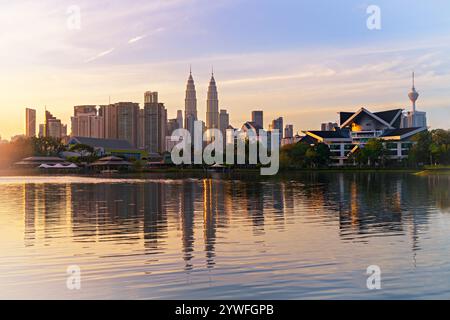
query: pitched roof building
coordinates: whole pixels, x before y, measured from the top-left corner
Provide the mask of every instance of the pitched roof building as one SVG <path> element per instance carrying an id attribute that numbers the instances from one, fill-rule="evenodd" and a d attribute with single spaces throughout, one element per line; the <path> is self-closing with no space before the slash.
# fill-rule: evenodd
<path id="1" fill-rule="evenodd" d="M 305 135 L 300 142 L 309 144 L 324 143 L 330 147 L 332 161 L 334 165 L 343 165 L 348 164 L 348 161 L 352 154 L 363 148 L 370 139 L 380 139 L 384 141 L 389 153 L 389 159 L 402 160 L 407 158 L 410 147 L 414 143 L 411 138 L 415 135 L 428 129 L 425 127 L 417 127 L 403 128 L 402 123 L 403 109 L 395 109 L 378 112 L 370 112 L 367 108 L 362 108 L 355 112 L 339 112 L 340 125 L 333 131 L 305 131 Z"/>
<path id="2" fill-rule="evenodd" d="M 126 140 L 110 139 L 104 139 L 81 137 L 72 137 L 67 144 L 70 146 L 74 146 L 80 144 L 86 145 L 92 147 L 99 156 L 114 156 L 123 157 L 129 159 L 140 159 L 146 154 L 141 150 L 139 150 L 133 147 L 130 142 Z"/>

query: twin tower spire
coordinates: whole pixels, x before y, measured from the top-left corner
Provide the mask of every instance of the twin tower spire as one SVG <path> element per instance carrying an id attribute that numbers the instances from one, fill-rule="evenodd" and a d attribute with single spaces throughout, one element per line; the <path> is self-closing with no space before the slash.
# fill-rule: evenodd
<path id="1" fill-rule="evenodd" d="M 192 70 L 190 67 L 190 72 L 189 77 L 187 82 L 185 102 L 185 127 L 188 131 L 193 132 L 194 122 L 198 120 L 197 113 L 197 105 L 196 90 L 194 80 L 192 74 Z M 207 96 L 206 126 L 208 129 L 215 128 L 219 128 L 219 105 L 217 88 L 216 83 L 214 77 L 214 71 L 212 70 L 211 78 L 209 84 Z"/>

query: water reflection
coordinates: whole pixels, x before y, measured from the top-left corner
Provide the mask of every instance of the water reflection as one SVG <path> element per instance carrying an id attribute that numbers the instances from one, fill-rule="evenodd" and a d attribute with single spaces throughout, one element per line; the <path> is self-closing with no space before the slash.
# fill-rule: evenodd
<path id="1" fill-rule="evenodd" d="M 6 210 L 7 197 L 23 201 L 23 246 L 27 248 L 37 245 L 50 246 L 63 240 L 80 244 L 87 250 L 78 254 L 93 254 L 100 257 L 140 254 L 148 256 L 146 263 L 150 265 L 171 260 L 176 251 L 186 274 L 198 269 L 212 270 L 218 266 L 222 255 L 227 256 L 245 242 L 254 241 L 253 250 L 263 250 L 268 245 L 282 245 L 289 253 L 289 246 L 296 246 L 295 239 L 284 239 L 283 233 L 288 233 L 288 226 L 297 226 L 313 234 L 324 231 L 323 237 L 330 237 L 329 232 L 336 232 L 341 242 L 366 244 L 373 238 L 399 237 L 409 243 L 414 266 L 416 251 L 421 250 L 421 237 L 429 231 L 430 217 L 437 209 L 440 213 L 450 213 L 450 176 L 419 177 L 407 174 L 319 174 L 315 173 L 270 180 L 259 180 L 255 178 L 156 180 L 127 183 L 64 184 L 38 183 L 26 183 L 22 185 L 0 185 L 0 200 L 3 205 L 3 221 Z M 119 252 L 88 252 L 92 243 L 111 243 L 117 248 L 124 248 Z M 227 237 L 236 229 L 239 236 Z M 276 231 L 278 235 L 274 238 L 272 231 Z M 333 243 L 334 248 L 340 244 Z M 170 259 L 165 256 L 170 253 Z"/>

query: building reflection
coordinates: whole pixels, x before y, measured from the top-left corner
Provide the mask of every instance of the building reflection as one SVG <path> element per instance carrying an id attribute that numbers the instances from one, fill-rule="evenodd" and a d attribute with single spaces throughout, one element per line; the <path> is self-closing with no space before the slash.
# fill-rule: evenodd
<path id="1" fill-rule="evenodd" d="M 411 251 L 419 251 L 421 234 L 428 229 L 430 204 L 422 199 L 427 199 L 443 212 L 450 212 L 450 179 L 441 176 L 419 177 L 407 174 L 391 175 L 359 173 L 325 174 L 309 173 L 297 177 L 291 181 L 225 180 L 221 179 L 181 180 L 177 182 L 149 181 L 142 183 L 54 184 L 23 184 L 24 214 L 24 246 L 32 246 L 42 237 L 48 246 L 65 236 L 78 243 L 112 243 L 116 246 L 133 246 L 136 250 L 143 249 L 145 254 L 156 255 L 167 251 L 175 233 L 170 233 L 173 225 L 179 228 L 177 238 L 180 257 L 186 271 L 190 271 L 197 267 L 215 268 L 218 240 L 228 229 L 248 225 L 257 241 L 268 241 L 266 226 L 275 226 L 282 232 L 299 217 L 335 226 L 342 241 L 358 241 L 367 242 L 370 237 L 408 235 L 411 240 Z"/>
<path id="2" fill-rule="evenodd" d="M 195 237 L 194 227 L 195 201 L 195 195 L 198 194 L 198 185 L 192 181 L 188 181 L 183 184 L 180 191 L 181 199 L 181 209 L 179 213 L 181 217 L 182 237 L 182 245 L 183 259 L 185 263 L 185 270 L 192 270 L 193 266 L 191 262 L 193 258 Z"/>

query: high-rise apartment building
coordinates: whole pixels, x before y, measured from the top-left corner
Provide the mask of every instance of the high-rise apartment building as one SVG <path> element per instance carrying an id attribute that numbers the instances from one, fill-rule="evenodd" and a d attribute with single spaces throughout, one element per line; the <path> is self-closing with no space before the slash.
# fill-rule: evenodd
<path id="1" fill-rule="evenodd" d="M 66 138 L 67 134 L 67 125 L 63 125 L 60 119 L 57 119 L 54 115 L 53 117 L 52 113 L 46 110 L 45 113 L 45 119 L 44 136 L 46 137 L 50 137 L 56 139 L 61 139 Z"/>
<path id="2" fill-rule="evenodd" d="M 74 106 L 74 115 L 75 117 L 81 115 L 88 114 L 93 115 L 97 115 L 97 106 L 95 105 L 82 105 L 78 106 Z"/>
<path id="3" fill-rule="evenodd" d="M 58 119 L 49 119 L 47 122 L 46 129 L 47 133 L 46 137 L 50 137 L 52 138 L 59 139 L 63 138 L 64 131 L 64 127 L 60 120 Z"/>
<path id="4" fill-rule="evenodd" d="M 101 106 L 100 107 L 100 112 L 102 115 L 104 123 L 104 138 L 107 139 L 118 139 L 117 128 L 117 107 L 113 105 L 103 105 Z"/>
<path id="5" fill-rule="evenodd" d="M 139 112 L 139 126 L 138 131 L 139 129 L 138 136 L 138 148 L 141 149 L 145 149 L 145 111 L 144 109 L 140 109 Z"/>
<path id="6" fill-rule="evenodd" d="M 101 109 L 98 113 L 96 105 L 87 105 L 83 106 L 74 106 L 74 115 L 71 119 L 71 135 L 79 137 L 104 138 L 104 120 L 101 114 Z"/>
<path id="7" fill-rule="evenodd" d="M 153 100 L 144 104 L 144 134 L 145 150 L 152 153 L 163 153 L 165 150 L 167 127 L 167 111 L 165 108 L 163 103 L 159 103 L 158 100 Z M 157 98 L 157 94 L 153 97 Z"/>
<path id="8" fill-rule="evenodd" d="M 138 139 L 139 113 L 139 104 L 130 102 L 120 102 L 113 105 L 117 110 L 117 139 L 121 140 L 125 140 L 129 142 L 133 147 L 137 147 L 138 143 Z"/>
<path id="9" fill-rule="evenodd" d="M 36 110 L 34 109 L 26 108 L 26 136 L 29 137 L 35 137 L 36 135 Z"/>
<path id="10" fill-rule="evenodd" d="M 100 112 L 103 123 L 103 138 L 110 139 L 126 140 L 134 147 L 138 147 L 139 133 L 139 104 L 131 102 L 120 102 L 115 104 L 100 106 Z"/>
<path id="11" fill-rule="evenodd" d="M 157 103 L 158 101 L 158 92 L 147 91 L 144 95 L 144 104 L 147 103 Z"/>

